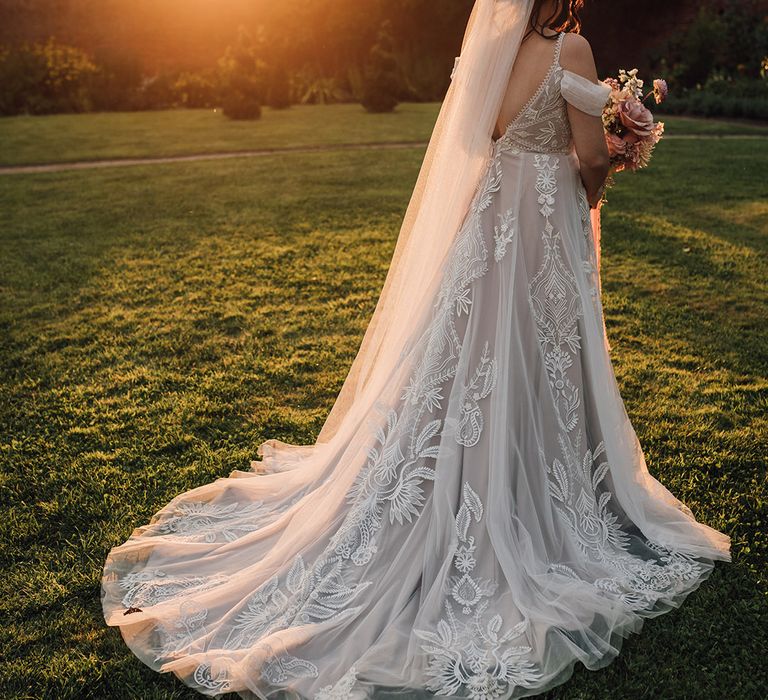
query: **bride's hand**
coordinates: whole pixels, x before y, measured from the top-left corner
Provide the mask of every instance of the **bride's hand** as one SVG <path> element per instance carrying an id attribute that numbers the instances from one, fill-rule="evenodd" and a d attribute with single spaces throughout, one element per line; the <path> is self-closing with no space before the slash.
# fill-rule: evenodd
<path id="1" fill-rule="evenodd" d="M 587 198 L 589 205 L 591 209 L 596 209 L 600 208 L 605 190 L 605 185 L 601 185 L 599 189 L 595 192 L 590 195 L 589 192 Z"/>

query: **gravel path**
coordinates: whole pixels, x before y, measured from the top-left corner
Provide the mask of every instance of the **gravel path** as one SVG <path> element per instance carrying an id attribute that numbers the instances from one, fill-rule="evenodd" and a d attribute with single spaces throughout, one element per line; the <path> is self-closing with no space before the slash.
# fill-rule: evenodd
<path id="1" fill-rule="evenodd" d="M 314 152 L 383 149 L 402 149 L 420 147 L 425 148 L 428 143 L 420 141 L 403 141 L 401 142 L 379 142 L 344 144 L 333 144 L 270 148 L 213 153 L 208 153 L 142 158 L 126 158 L 27 165 L 0 166 L 0 175 L 9 175 L 31 173 L 51 172 L 145 165 L 241 158 L 265 157 L 283 153 L 310 153 Z M 666 139 L 688 140 L 705 139 L 767 139 L 768 135 L 753 134 L 697 135 L 693 134 L 679 135 L 672 134 L 664 137 Z"/>

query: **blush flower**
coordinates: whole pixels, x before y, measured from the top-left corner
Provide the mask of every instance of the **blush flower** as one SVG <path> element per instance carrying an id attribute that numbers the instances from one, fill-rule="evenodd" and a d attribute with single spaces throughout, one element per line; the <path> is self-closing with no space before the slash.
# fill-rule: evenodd
<path id="1" fill-rule="evenodd" d="M 653 85 L 653 92 L 656 104 L 659 104 L 665 100 L 668 95 L 669 89 L 666 81 L 662 79 L 655 79 Z"/>
<path id="2" fill-rule="evenodd" d="M 634 171 L 647 166 L 651 158 L 654 148 L 664 134 L 664 126 L 662 122 L 655 123 L 652 113 L 644 106 L 644 102 L 653 94 L 659 104 L 668 94 L 668 84 L 662 79 L 656 79 L 653 84 L 653 89 L 644 96 L 642 91 L 643 81 L 639 79 L 637 69 L 629 71 L 621 70 L 617 79 L 613 77 L 606 78 L 603 82 L 611 88 L 610 96 L 602 112 L 602 122 L 609 154 L 612 174 L 626 170 Z"/>
<path id="3" fill-rule="evenodd" d="M 608 133 L 606 136 L 606 142 L 608 147 L 609 155 L 612 158 L 618 156 L 625 156 L 627 149 L 627 142 L 621 137 L 613 133 Z"/>
<path id="4" fill-rule="evenodd" d="M 641 139 L 645 138 L 651 135 L 654 125 L 653 116 L 649 110 L 640 102 L 636 100 L 626 100 L 618 106 L 619 119 L 629 132 Z"/>

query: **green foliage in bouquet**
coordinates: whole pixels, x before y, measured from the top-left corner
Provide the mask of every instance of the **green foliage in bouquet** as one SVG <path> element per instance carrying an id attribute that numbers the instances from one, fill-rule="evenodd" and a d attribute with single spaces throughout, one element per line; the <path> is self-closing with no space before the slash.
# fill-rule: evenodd
<path id="1" fill-rule="evenodd" d="M 390 23 L 385 21 L 380 28 L 376 42 L 371 50 L 364 77 L 363 94 L 361 102 L 364 108 L 370 112 L 390 112 L 397 106 L 400 87 L 397 65 L 394 54 Z"/>

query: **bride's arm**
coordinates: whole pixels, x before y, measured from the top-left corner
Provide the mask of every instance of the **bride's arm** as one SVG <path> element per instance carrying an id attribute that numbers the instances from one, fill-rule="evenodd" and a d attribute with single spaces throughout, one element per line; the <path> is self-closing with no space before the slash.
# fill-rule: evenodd
<path id="1" fill-rule="evenodd" d="M 568 114 L 581 173 L 590 206 L 596 207 L 602 196 L 603 187 L 609 171 L 609 155 L 605 139 L 601 117 L 594 114 L 599 109 L 592 109 L 589 114 L 568 101 Z M 565 37 L 560 61 L 563 68 L 589 81 L 594 87 L 598 89 L 597 72 L 591 48 L 587 40 L 578 34 L 570 34 Z"/>

